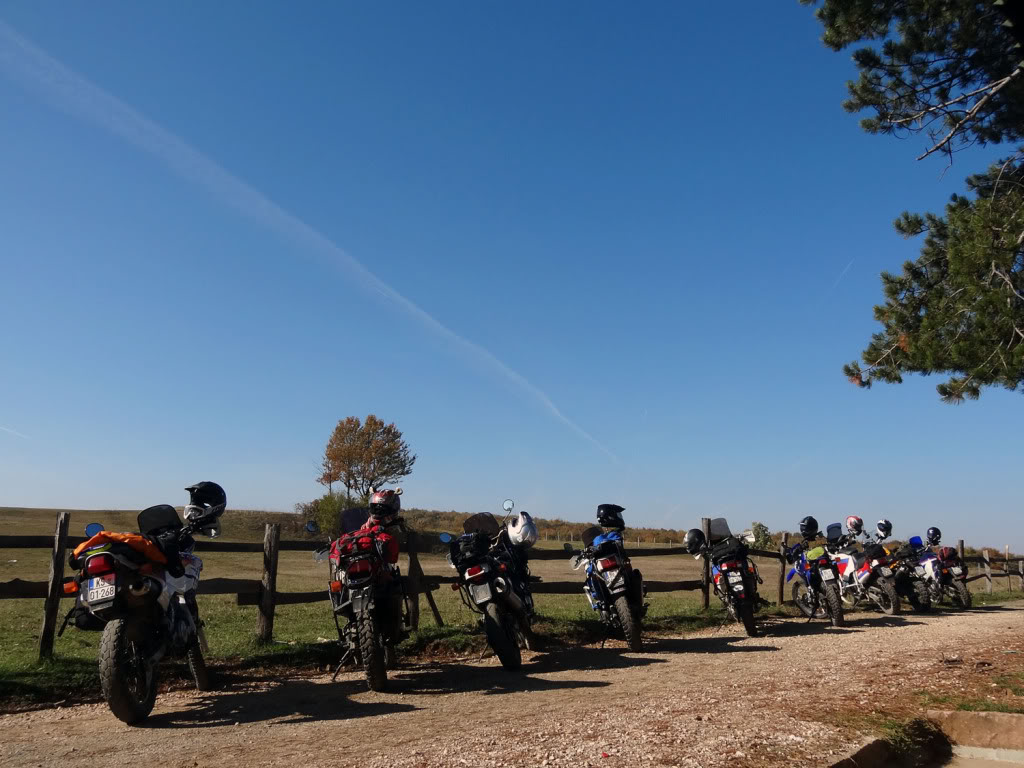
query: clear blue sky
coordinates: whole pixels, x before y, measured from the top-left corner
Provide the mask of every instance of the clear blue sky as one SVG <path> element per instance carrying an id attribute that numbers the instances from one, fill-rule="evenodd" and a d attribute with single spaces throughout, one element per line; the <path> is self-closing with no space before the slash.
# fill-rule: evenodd
<path id="1" fill-rule="evenodd" d="M 840 106 L 852 63 L 822 46 L 813 13 L 793 2 L 544 4 L 540 3 L 208 3 L 4 4 L 0 24 L 0 505 L 130 508 L 185 499 L 181 487 L 202 478 L 220 481 L 236 507 L 284 509 L 318 494 L 314 466 L 337 419 L 372 412 L 399 425 L 419 457 L 404 503 L 422 507 L 497 511 L 506 495 L 536 514 L 588 520 L 599 502 L 616 501 L 635 523 L 689 528 L 704 514 L 792 529 L 805 513 L 828 523 L 850 513 L 890 517 L 903 537 L 938 523 L 949 538 L 1024 548 L 1020 495 L 1022 398 L 991 390 L 977 404 L 942 406 L 929 379 L 859 392 L 840 375 L 873 332 L 880 269 L 895 269 L 919 247 L 895 235 L 890 222 L 902 209 L 938 209 L 984 159 L 963 155 L 944 177 L 942 161 L 914 162 L 924 143 L 866 136 Z"/>

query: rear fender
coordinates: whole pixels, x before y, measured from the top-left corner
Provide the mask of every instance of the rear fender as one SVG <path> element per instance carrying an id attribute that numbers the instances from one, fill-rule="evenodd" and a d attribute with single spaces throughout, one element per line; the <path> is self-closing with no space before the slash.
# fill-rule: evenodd
<path id="1" fill-rule="evenodd" d="M 797 572 L 795 568 L 792 568 L 789 572 L 786 577 L 786 581 L 788 582 L 795 576 Z"/>

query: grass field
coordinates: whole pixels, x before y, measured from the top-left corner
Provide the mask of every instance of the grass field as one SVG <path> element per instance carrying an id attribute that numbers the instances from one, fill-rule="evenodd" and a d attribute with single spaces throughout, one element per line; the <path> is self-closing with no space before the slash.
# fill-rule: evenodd
<path id="1" fill-rule="evenodd" d="M 199 606 L 207 628 L 211 660 L 222 669 L 283 665 L 322 669 L 337 657 L 337 645 L 323 642 L 337 637 L 327 602 L 277 606 L 273 644 L 258 646 L 254 643 L 257 608 L 236 606 L 234 595 L 202 596 L 200 584 Z M 59 699 L 97 686 L 96 658 L 99 634 L 70 629 L 56 640 L 54 661 L 37 663 L 37 645 L 42 616 L 42 600 L 0 600 L 0 699 Z M 457 593 L 445 586 L 433 593 L 446 627 L 437 628 L 424 601 L 421 606 L 421 630 L 403 644 L 405 653 L 449 654 L 483 649 L 484 643 L 473 613 L 463 606 Z M 603 629 L 580 591 L 577 595 L 536 595 L 535 600 L 540 617 L 535 630 L 544 637 L 559 643 L 593 642 L 603 637 Z M 723 622 L 723 613 L 715 607 L 709 612 L 701 611 L 698 592 L 652 593 L 645 629 L 654 632 L 683 632 Z M 310 536 L 310 552 L 282 552 L 279 557 L 278 592 L 309 591 L 326 587 L 326 564 L 313 562 L 311 553 L 321 542 Z M 0 549 L 0 582 L 16 578 L 31 581 L 46 580 L 49 566 L 49 550 Z M 257 553 L 212 553 L 202 556 L 202 541 L 196 551 L 204 560 L 203 577 L 260 578 L 263 557 Z M 648 580 L 663 581 L 699 578 L 699 564 L 691 557 L 672 556 L 639 558 L 633 562 Z M 4 510 L 0 512 L 0 532 L 27 534 L 53 533 L 54 513 L 34 510 Z M 135 530 L 135 513 L 94 511 L 73 512 L 70 533 L 80 536 L 87 522 L 98 521 L 111 530 Z M 225 540 L 262 540 L 262 519 L 255 514 L 224 519 Z M 567 559 L 531 563 L 532 573 L 547 582 L 566 581 L 582 583 L 582 572 L 572 572 Z M 777 561 L 758 562 L 765 582 L 761 594 L 770 601 L 776 598 Z M 440 555 L 420 555 L 421 563 L 426 574 L 448 575 L 453 572 Z M 975 592 L 979 604 L 1023 596 L 1020 592 L 985 595 Z M 299 539 L 298 521 L 291 519 L 296 532 L 282 536 Z M 169 676 L 183 676 L 183 669 L 169 669 Z M 62 601 L 61 620 L 72 602 Z M 554 542 L 540 542 L 538 546 L 557 547 Z M 399 564 L 408 572 L 404 555 Z"/>

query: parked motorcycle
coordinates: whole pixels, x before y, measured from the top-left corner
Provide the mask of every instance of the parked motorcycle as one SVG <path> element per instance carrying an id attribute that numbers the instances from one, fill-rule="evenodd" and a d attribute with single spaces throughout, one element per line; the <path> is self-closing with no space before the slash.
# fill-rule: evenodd
<path id="1" fill-rule="evenodd" d="M 518 669 L 521 665 L 521 649 L 534 650 L 536 645 L 531 626 L 534 615 L 534 606 L 529 584 L 530 574 L 527 562 L 527 550 L 537 541 L 537 528 L 528 513 L 521 511 L 510 520 L 515 503 L 510 498 L 503 503 L 507 518 L 500 523 L 491 513 L 479 513 L 471 516 L 463 523 L 464 533 L 456 538 L 445 532 L 439 538 L 449 545 L 448 563 L 459 573 L 459 581 L 452 586 L 459 591 L 463 603 L 472 611 L 480 615 L 488 642 L 505 669 Z"/>
<path id="2" fill-rule="evenodd" d="M 926 570 L 920 559 L 925 546 L 920 537 L 916 536 L 910 539 L 908 544 L 891 553 L 889 562 L 894 574 L 894 583 L 897 594 L 907 600 L 915 612 L 930 612 L 932 605 L 931 595 L 926 579 Z"/>
<path id="3" fill-rule="evenodd" d="M 387 686 L 387 669 L 395 665 L 396 655 L 395 646 L 404 638 L 411 627 L 409 599 L 399 566 L 393 561 L 397 556 L 397 543 L 379 529 L 367 530 L 363 527 L 369 517 L 367 509 L 351 509 L 342 514 L 340 536 L 331 542 L 330 546 L 316 551 L 313 556 L 316 562 L 329 561 L 328 590 L 339 640 L 343 653 L 332 679 L 336 678 L 344 666 L 353 660 L 362 667 L 369 689 L 382 692 Z M 389 522 L 400 530 L 405 530 L 404 521 L 398 516 Z M 318 533 L 320 528 L 311 520 L 306 527 L 307 532 Z"/>
<path id="4" fill-rule="evenodd" d="M 64 580 L 63 593 L 77 595 L 74 606 L 65 617 L 58 637 L 71 621 L 79 630 L 102 631 L 99 652 L 100 685 L 104 699 L 115 716 L 129 725 L 139 724 L 152 712 L 157 692 L 158 664 L 164 656 L 185 657 L 199 691 L 210 689 L 210 679 L 203 655 L 208 649 L 195 597 L 203 561 L 192 553 L 195 545 L 194 533 L 216 538 L 220 531 L 219 519 L 227 502 L 223 489 L 215 483 L 204 482 L 188 488 L 191 503 L 184 508 L 185 523 L 171 505 L 156 505 L 141 511 L 137 518 L 140 534 L 109 532 L 96 522 L 85 527 L 88 539 L 77 547 L 69 557 L 70 567 L 81 572 Z"/>
<path id="5" fill-rule="evenodd" d="M 856 531 L 843 536 L 840 524 L 834 523 L 827 527 L 825 549 L 837 567 L 840 576 L 839 585 L 841 598 L 845 606 L 854 607 L 866 602 L 871 602 L 887 615 L 894 615 L 900 613 L 900 602 L 893 583 L 893 572 L 888 566 L 886 550 L 878 543 L 867 539 L 862 550 L 857 547 Z"/>
<path id="6" fill-rule="evenodd" d="M 609 628 L 622 633 L 631 651 L 640 651 L 642 647 L 642 621 L 649 605 L 644 601 L 645 589 L 641 572 L 633 568 L 625 550 L 622 534 L 625 525 L 622 517 L 623 507 L 612 504 L 603 504 L 598 507 L 597 517 L 600 525 L 588 528 L 582 533 L 583 550 L 574 550 L 569 542 L 564 544 L 565 551 L 573 556 L 573 571 L 586 564 L 586 578 L 583 591 L 592 609 L 598 612 L 602 622 Z M 606 533 L 602 526 L 613 528 Z"/>
<path id="7" fill-rule="evenodd" d="M 787 562 L 794 566 L 787 575 L 786 582 L 792 581 L 792 599 L 799 610 L 808 618 L 829 618 L 833 627 L 843 627 L 845 623 L 839 584 L 840 579 L 838 570 L 823 546 L 812 546 L 813 541 L 821 536 L 817 522 L 813 517 L 805 517 L 800 524 L 802 540 L 789 549 L 786 554 Z"/>
<path id="8" fill-rule="evenodd" d="M 732 535 L 727 522 L 723 517 L 710 520 L 709 535 L 707 539 L 701 529 L 691 529 L 686 534 L 684 544 L 688 552 L 698 558 L 706 558 L 710 560 L 714 594 L 718 597 L 732 619 L 742 623 L 748 636 L 755 637 L 757 633 L 754 615 L 760 601 L 756 586 L 762 582 L 754 562 L 748 558 L 748 544 L 754 541 L 753 533 L 744 532 L 742 540 Z"/>
<path id="9" fill-rule="evenodd" d="M 967 564 L 961 561 L 958 550 L 952 547 L 939 547 L 941 540 L 941 531 L 935 527 L 930 527 L 927 532 L 927 548 L 922 550 L 920 562 L 925 572 L 925 580 L 930 592 L 933 603 L 941 603 L 945 597 L 949 597 L 953 605 L 962 609 L 969 609 L 972 605 L 972 597 L 967 585 Z"/>

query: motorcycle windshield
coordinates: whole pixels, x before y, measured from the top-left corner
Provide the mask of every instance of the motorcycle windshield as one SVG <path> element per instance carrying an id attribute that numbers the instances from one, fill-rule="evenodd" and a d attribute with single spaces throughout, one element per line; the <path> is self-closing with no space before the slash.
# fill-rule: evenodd
<path id="1" fill-rule="evenodd" d="M 156 505 L 148 508 L 139 513 L 137 520 L 140 532 L 144 535 L 150 535 L 167 529 L 184 527 L 176 510 L 169 505 Z"/>
<path id="2" fill-rule="evenodd" d="M 477 513 L 472 515 L 463 523 L 464 533 L 482 533 L 488 536 L 496 536 L 500 529 L 499 523 L 495 517 L 489 513 Z"/>
<path id="3" fill-rule="evenodd" d="M 722 541 L 732 536 L 729 526 L 725 518 L 715 518 L 710 521 L 709 528 L 709 539 L 711 543 Z"/>
<path id="4" fill-rule="evenodd" d="M 355 531 L 362 527 L 369 518 L 369 510 L 366 508 L 352 508 L 343 511 L 341 514 L 341 533 L 344 534 Z"/>
<path id="5" fill-rule="evenodd" d="M 603 534 L 603 529 L 599 526 L 591 526 L 584 530 L 582 534 L 582 540 L 585 547 L 590 547 L 594 545 L 595 540 Z"/>

